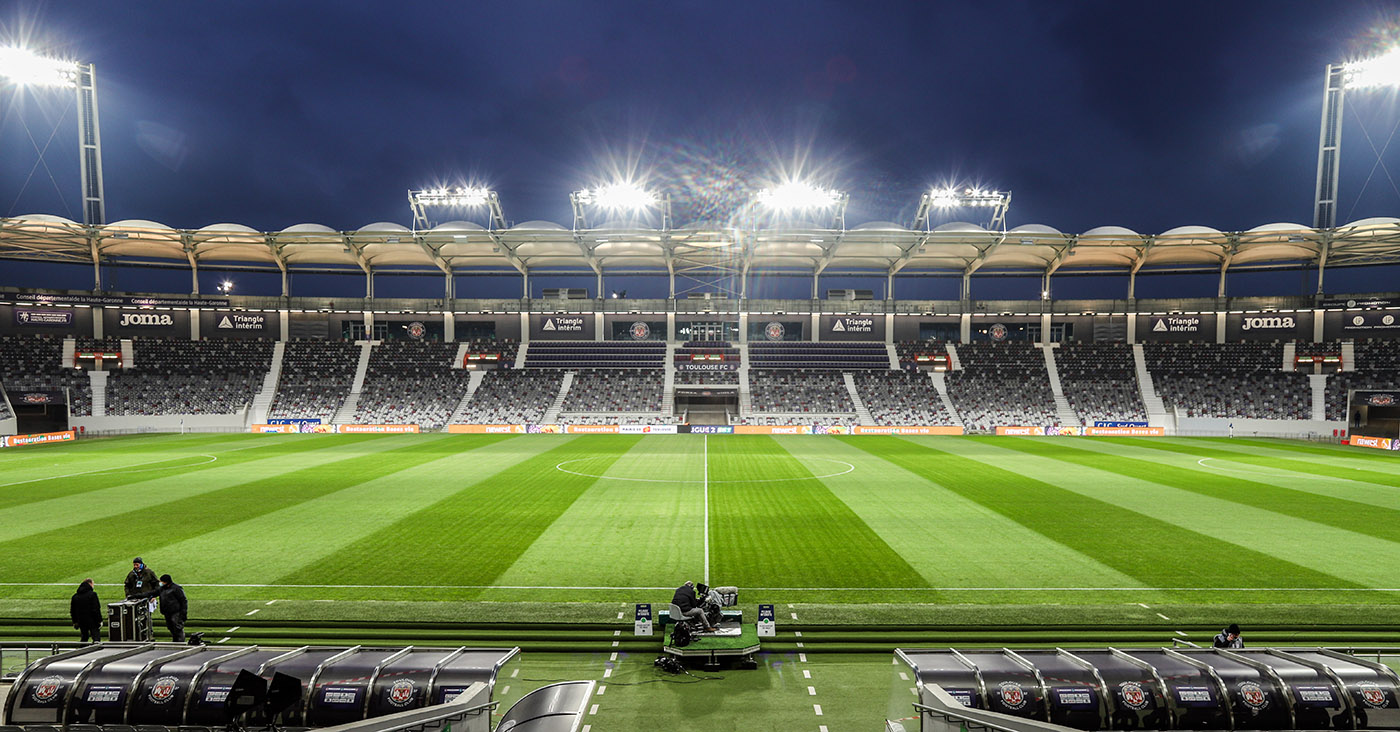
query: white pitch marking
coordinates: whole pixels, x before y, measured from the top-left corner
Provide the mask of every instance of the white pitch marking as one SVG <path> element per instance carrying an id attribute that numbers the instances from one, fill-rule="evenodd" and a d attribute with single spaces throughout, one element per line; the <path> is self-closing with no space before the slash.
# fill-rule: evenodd
<path id="1" fill-rule="evenodd" d="M 899 674 L 900 678 L 904 681 L 908 681 L 909 679 L 906 673 L 901 671 Z"/>
<path id="2" fill-rule="evenodd" d="M 785 482 L 805 480 L 818 480 L 835 477 L 850 473 L 855 470 L 855 466 L 844 461 L 809 456 L 805 459 L 834 463 L 847 466 L 845 470 L 828 474 L 789 478 L 711 481 L 717 483 L 733 483 L 752 484 L 774 482 Z M 694 483 L 693 479 L 673 479 L 639 478 L 589 474 L 566 469 L 562 466 L 594 458 L 581 458 L 566 461 L 556 464 L 556 470 L 581 477 L 634 482 L 667 483 Z M 702 481 L 709 482 L 706 478 L 702 476 Z"/>
<path id="3" fill-rule="evenodd" d="M 1170 618 L 1159 612 L 1160 613 L 1156 613 L 1158 617 L 1163 618 L 1161 619 L 1170 621 Z"/>
<path id="4" fill-rule="evenodd" d="M 617 619 L 622 620 L 620 619 L 624 619 L 624 612 L 619 612 L 617 616 Z"/>
<path id="5" fill-rule="evenodd" d="M 217 641 L 217 643 L 221 644 L 226 642 L 231 639 L 228 637 L 224 637 Z"/>
<path id="6" fill-rule="evenodd" d="M 708 435 L 704 435 L 702 442 L 702 456 L 703 496 L 703 528 L 704 562 L 703 574 L 705 582 L 708 586 L 710 579 L 710 560 L 709 537 L 708 482 Z"/>
<path id="7" fill-rule="evenodd" d="M 621 644 L 617 641 L 613 641 L 612 643 L 612 647 L 617 647 Z"/>
<path id="8" fill-rule="evenodd" d="M 582 727 L 582 732 L 590 732 L 591 730 L 591 725 L 584 725 L 583 729 Z"/>
<path id="9" fill-rule="evenodd" d="M 621 630 L 615 630 L 614 632 L 614 636 L 620 636 L 621 634 Z"/>
<path id="10" fill-rule="evenodd" d="M 610 678 L 610 677 L 612 673 L 612 669 L 610 668 L 606 668 L 603 674 L 603 678 Z"/>
<path id="11" fill-rule="evenodd" d="M 814 704 L 814 709 L 816 716 L 822 716 L 823 714 L 822 709 L 820 704 Z"/>
<path id="12" fill-rule="evenodd" d="M 194 455 L 175 457 L 132 464 L 132 467 L 184 459 L 188 457 L 207 457 L 211 459 L 198 463 L 161 468 L 142 470 L 131 470 L 126 466 L 118 468 L 108 467 L 62 475 L 50 476 L 8 483 L 0 484 L 0 488 L 37 482 L 101 473 L 119 472 L 124 473 L 154 472 L 160 470 L 192 467 L 211 463 L 217 461 L 217 456 L 205 454 L 194 454 Z"/>
<path id="13" fill-rule="evenodd" d="M 1277 588 L 1255 587 L 752 587 L 752 591 L 781 592 L 971 592 L 1005 591 L 1018 592 L 1168 592 L 1326 592 L 1330 593 L 1363 592 L 1400 592 L 1400 587 L 1384 588 L 1332 587 L 1283 587 Z M 562 591 L 585 590 L 643 591 L 675 590 L 673 586 L 558 586 L 536 585 L 393 585 L 371 584 L 270 584 L 245 583 L 188 583 L 184 587 L 234 588 L 349 589 L 502 590 L 558 590 Z M 62 582 L 0 582 L 0 587 L 68 587 L 72 583 Z M 97 587 L 120 587 L 122 583 L 95 583 Z"/>
<path id="14" fill-rule="evenodd" d="M 799 648 L 803 648 L 804 646 L 805 645 L 801 642 L 797 642 L 795 645 Z"/>
<path id="15" fill-rule="evenodd" d="M 264 604 L 267 606 L 270 606 L 276 602 L 278 600 L 275 599 L 271 600 Z"/>
<path id="16" fill-rule="evenodd" d="M 596 694 L 596 695 L 600 696 L 603 695 L 606 689 L 606 685 L 600 685 Z"/>
<path id="17" fill-rule="evenodd" d="M 518 677 L 519 672 L 519 668 L 517 668 L 512 671 L 511 678 L 515 678 Z"/>
<path id="18" fill-rule="evenodd" d="M 1184 637 L 1186 637 L 1188 634 L 1182 631 L 1178 630 L 1176 633 Z"/>
<path id="19" fill-rule="evenodd" d="M 791 603 L 786 606 L 790 609 L 794 608 L 794 604 L 791 604 Z"/>
<path id="20" fill-rule="evenodd" d="M 510 687 L 511 686 L 507 685 L 503 687 L 502 691 L 502 695 L 508 694 L 509 692 Z"/>
<path id="21" fill-rule="evenodd" d="M 806 663 L 807 659 L 805 653 L 799 653 L 799 662 Z"/>
<path id="22" fill-rule="evenodd" d="M 1149 609 L 1151 608 L 1147 605 L 1143 603 L 1138 603 L 1139 606 L 1145 609 Z"/>
<path id="23" fill-rule="evenodd" d="M 231 634 L 235 632 L 241 628 L 241 626 L 234 626 L 224 632 L 227 634 Z"/>
<path id="24" fill-rule="evenodd" d="M 794 633 L 796 637 L 802 637 L 802 632 L 800 631 L 795 631 Z"/>
<path id="25" fill-rule="evenodd" d="M 798 619 L 798 617 L 796 613 L 791 613 L 791 619 L 796 620 Z"/>
<path id="26" fill-rule="evenodd" d="M 819 728 L 819 732 L 828 732 L 828 728 L 824 725 L 820 725 Z"/>
<path id="27" fill-rule="evenodd" d="M 590 709 L 589 714 L 592 715 L 596 715 L 598 710 L 598 704 L 593 704 Z"/>
<path id="28" fill-rule="evenodd" d="M 805 679 L 810 679 L 811 675 L 810 670 L 804 669 L 803 671 L 803 675 Z"/>
<path id="29" fill-rule="evenodd" d="M 1204 464 L 1208 460 L 1217 460 L 1222 458 L 1216 458 L 1206 457 L 1198 460 L 1197 464 L 1204 468 L 1229 472 L 1247 474 L 1259 476 L 1286 478 L 1295 478 L 1307 474 L 1291 473 L 1262 472 L 1254 469 L 1245 470 Z"/>
<path id="30" fill-rule="evenodd" d="M 250 616 L 260 612 L 260 609 L 254 609 L 245 614 L 245 615 Z"/>
<path id="31" fill-rule="evenodd" d="M 618 657 L 618 653 L 617 652 L 613 652 L 610 656 L 610 661 L 617 661 Z"/>
<path id="32" fill-rule="evenodd" d="M 807 687 L 809 695 L 810 696 L 815 696 L 816 692 L 815 687 L 811 686 Z"/>

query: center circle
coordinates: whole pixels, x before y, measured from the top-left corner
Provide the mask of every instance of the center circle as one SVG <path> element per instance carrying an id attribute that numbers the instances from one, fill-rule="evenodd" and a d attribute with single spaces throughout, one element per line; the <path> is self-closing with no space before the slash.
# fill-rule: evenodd
<path id="1" fill-rule="evenodd" d="M 589 478 L 638 482 L 671 483 L 707 482 L 711 484 L 757 483 L 816 480 L 840 476 L 853 472 L 855 468 L 854 464 L 829 458 L 810 457 L 805 459 L 845 466 L 844 470 L 821 475 L 787 478 L 743 480 L 712 480 L 704 481 L 692 478 L 669 479 L 655 478 L 637 478 L 594 474 L 571 470 L 565 467 L 570 464 L 593 460 L 598 458 L 582 458 L 563 461 L 555 465 L 556 470 L 570 474 Z"/>

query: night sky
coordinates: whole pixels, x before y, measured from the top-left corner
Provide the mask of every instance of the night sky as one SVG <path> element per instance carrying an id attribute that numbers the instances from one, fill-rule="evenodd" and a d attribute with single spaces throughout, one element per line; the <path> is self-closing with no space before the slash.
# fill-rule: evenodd
<path id="1" fill-rule="evenodd" d="M 1008 224 L 1041 223 L 1072 233 L 1111 223 L 1149 234 L 1190 223 L 1234 231 L 1279 221 L 1311 223 L 1324 67 L 1329 63 L 1374 54 L 1400 36 L 1400 4 L 1369 2 L 1044 2 L 589 2 L 338 3 L 10 2 L 0 10 L 2 40 L 95 63 L 98 72 L 108 221 L 140 217 L 187 229 L 231 221 L 267 231 L 309 221 L 348 231 L 379 220 L 410 224 L 407 189 L 475 181 L 499 191 L 507 220 L 570 222 L 569 192 L 626 172 L 672 192 L 678 223 L 725 220 L 751 192 L 785 174 L 798 174 L 850 192 L 849 225 L 880 219 L 909 224 L 921 193 L 940 183 L 978 184 L 1014 192 Z M 0 86 L 0 214 L 52 213 L 79 219 L 72 93 L 21 91 Z M 1400 140 L 1389 140 L 1399 119 L 1392 92 L 1348 94 L 1339 222 L 1400 213 Z M 1362 274 L 1330 289 L 1398 289 Z M 1303 287 L 1295 273 L 1281 276 L 1283 295 Z M 30 172 L 59 119 L 61 126 L 39 168 Z M 123 275 L 126 289 L 142 289 L 139 276 Z"/>

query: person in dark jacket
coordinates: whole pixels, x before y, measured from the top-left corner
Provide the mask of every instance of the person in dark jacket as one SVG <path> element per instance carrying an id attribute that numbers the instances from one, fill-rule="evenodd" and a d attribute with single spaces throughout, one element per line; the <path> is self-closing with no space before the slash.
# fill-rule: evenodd
<path id="1" fill-rule="evenodd" d="M 695 591 L 693 581 L 687 581 L 676 590 L 673 596 L 672 603 L 680 609 L 684 617 L 704 625 L 707 632 L 713 632 L 716 628 L 710 626 L 706 618 Z M 675 622 L 680 622 L 681 618 L 672 618 Z"/>
<path id="2" fill-rule="evenodd" d="M 81 642 L 101 642 L 100 631 L 103 620 L 100 601 L 95 589 L 93 580 L 89 578 L 84 580 L 70 600 L 70 615 L 73 627 L 81 631 Z"/>
<path id="3" fill-rule="evenodd" d="M 158 591 L 156 574 L 149 567 L 145 565 L 141 557 L 136 557 L 133 561 L 133 569 L 127 576 L 125 580 L 125 593 L 128 600 L 144 597 L 151 597 Z"/>
<path id="4" fill-rule="evenodd" d="M 173 642 L 185 642 L 184 626 L 187 618 L 187 600 L 182 587 L 174 582 L 169 574 L 164 574 L 159 578 L 160 586 L 158 591 L 159 601 L 159 610 L 165 618 L 166 627 L 171 632 Z"/>
<path id="5" fill-rule="evenodd" d="M 1240 629 L 1237 624 L 1232 624 L 1215 636 L 1213 644 L 1215 648 L 1238 649 L 1244 647 Z"/>

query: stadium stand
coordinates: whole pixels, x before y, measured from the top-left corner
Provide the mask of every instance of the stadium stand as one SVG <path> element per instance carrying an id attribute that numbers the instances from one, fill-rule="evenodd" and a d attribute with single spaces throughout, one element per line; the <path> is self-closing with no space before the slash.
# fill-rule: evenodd
<path id="1" fill-rule="evenodd" d="M 675 373 L 674 384 L 679 385 L 739 385 L 739 375 L 737 370 L 715 371 L 679 371 Z"/>
<path id="2" fill-rule="evenodd" d="M 662 398 L 664 383 L 664 372 L 658 369 L 585 369 L 576 373 L 563 405 L 563 412 L 659 412 L 662 408 Z"/>
<path id="3" fill-rule="evenodd" d="M 564 376 L 563 370 L 499 370 L 486 372 L 482 381 L 467 404 L 461 420 L 469 424 L 512 424 L 539 423 L 557 396 Z"/>
<path id="4" fill-rule="evenodd" d="M 555 342 L 531 342 L 526 353 L 525 368 L 566 368 L 570 369 L 593 368 L 663 368 L 666 354 L 666 343 L 659 341 L 642 342 L 630 341 L 559 341 Z"/>
<path id="5" fill-rule="evenodd" d="M 1394 341 L 1378 340 L 1359 340 L 1354 343 L 1355 370 L 1341 372 L 1329 376 L 1325 393 L 1326 418 L 1330 420 L 1347 420 L 1347 402 L 1350 391 L 1356 389 L 1400 391 L 1400 348 Z"/>
<path id="6" fill-rule="evenodd" d="M 1057 351 L 1056 363 L 1064 396 L 1084 423 L 1090 425 L 1097 421 L 1147 421 L 1148 417 L 1137 381 L 1132 346 L 1125 344 L 1064 343 Z"/>
<path id="7" fill-rule="evenodd" d="M 112 371 L 107 379 L 106 414 L 118 416 L 178 414 L 235 414 L 248 407 L 257 393 L 270 366 L 274 342 L 262 340 L 214 340 L 198 341 L 139 338 L 133 340 L 133 363 L 127 368 Z"/>
<path id="8" fill-rule="evenodd" d="M 367 366 L 366 376 L 355 411 L 354 421 L 363 424 L 418 424 L 422 430 L 439 430 L 446 424 L 467 390 L 471 371 L 452 367 L 461 344 L 420 341 L 388 340 L 377 343 L 372 349 Z M 481 344 L 470 343 L 467 350 L 478 350 Z"/>
<path id="9" fill-rule="evenodd" d="M 944 407 L 940 396 L 926 373 L 921 371 L 886 371 L 859 371 L 853 374 L 858 393 L 877 424 L 892 425 L 930 425 L 953 424 L 954 420 Z"/>
<path id="10" fill-rule="evenodd" d="M 58 391 L 67 393 L 70 411 L 74 416 L 90 416 L 92 411 L 91 387 L 87 372 L 62 365 L 63 338 L 42 335 L 28 336 L 0 336 L 0 386 L 9 391 Z"/>
<path id="11" fill-rule="evenodd" d="M 1156 388 L 1167 406 L 1179 410 L 1182 416 L 1197 417 L 1283 419 L 1309 419 L 1311 411 L 1311 393 L 1306 374 L 1282 371 L 1283 347 L 1281 343 L 1232 343 L 1222 344 L 1182 343 L 1176 344 L 1144 343 L 1144 354 Z"/>
<path id="12" fill-rule="evenodd" d="M 749 379 L 752 411 L 759 413 L 809 414 L 853 414 L 855 410 L 841 372 L 819 369 L 796 371 L 794 366 L 781 369 L 751 369 Z M 753 425 L 761 422 L 747 421 Z"/>
<path id="13" fill-rule="evenodd" d="M 349 394 L 358 362 L 360 345 L 346 341 L 293 340 L 286 343 L 281 373 L 274 402 L 268 415 L 270 419 L 289 418 L 320 419 L 328 424 Z"/>
<path id="14" fill-rule="evenodd" d="M 921 365 L 915 358 L 921 355 L 944 355 L 947 351 L 946 344 L 940 341 L 930 340 L 922 340 L 918 341 L 902 341 L 895 344 L 897 358 L 902 369 L 916 369 Z"/>
<path id="15" fill-rule="evenodd" d="M 956 346 L 962 369 L 947 373 L 948 394 L 968 430 L 990 430 L 1001 425 L 1050 425 L 1058 422 L 1053 395 L 1043 353 L 1039 347 L 1028 343 L 975 343 Z"/>
<path id="16" fill-rule="evenodd" d="M 750 343 L 748 347 L 749 364 L 752 368 L 769 369 L 830 369 L 845 370 L 868 369 L 888 369 L 890 365 L 887 349 L 883 343 L 827 343 L 782 342 L 778 343 Z"/>

